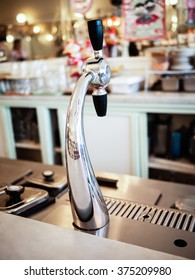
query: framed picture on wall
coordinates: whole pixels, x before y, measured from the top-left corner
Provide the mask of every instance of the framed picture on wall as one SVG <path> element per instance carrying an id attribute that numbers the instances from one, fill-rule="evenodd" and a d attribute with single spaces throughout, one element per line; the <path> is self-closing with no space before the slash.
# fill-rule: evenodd
<path id="1" fill-rule="evenodd" d="M 122 10 L 124 22 L 124 29 L 125 39 L 131 41 L 141 40 L 145 39 L 147 40 L 164 37 L 166 29 L 165 26 L 165 0 L 123 0 L 122 6 Z"/>

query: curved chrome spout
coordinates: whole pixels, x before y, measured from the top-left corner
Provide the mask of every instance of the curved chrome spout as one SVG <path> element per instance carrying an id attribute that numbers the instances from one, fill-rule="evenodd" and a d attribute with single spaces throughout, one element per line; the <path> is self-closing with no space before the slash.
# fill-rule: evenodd
<path id="1" fill-rule="evenodd" d="M 83 126 L 83 113 L 85 97 L 90 83 L 94 88 L 93 96 L 94 98 L 94 105 L 99 116 L 104 116 L 106 112 L 107 102 L 107 95 L 105 89 L 110 79 L 111 74 L 109 66 L 102 56 L 103 32 L 103 25 L 101 20 L 92 20 L 88 22 L 89 35 L 94 49 L 94 58 L 88 58 L 83 66 L 82 75 L 78 81 L 72 95 L 68 110 L 66 124 L 66 163 L 68 182 L 70 190 L 69 193 L 74 225 L 80 229 L 93 231 L 95 230 L 102 229 L 108 224 L 109 220 L 108 211 L 98 184 L 91 164 L 86 145 Z"/>
<path id="2" fill-rule="evenodd" d="M 83 125 L 83 112 L 85 96 L 89 85 L 92 81 L 94 77 L 93 72 L 86 72 L 79 79 L 72 95 L 67 115 L 66 126 L 66 164 L 68 177 L 68 181 L 70 189 L 70 200 L 74 223 L 76 227 L 86 230 L 95 230 L 104 227 L 109 221 L 108 211 L 99 187 L 91 164 L 86 146 Z"/>

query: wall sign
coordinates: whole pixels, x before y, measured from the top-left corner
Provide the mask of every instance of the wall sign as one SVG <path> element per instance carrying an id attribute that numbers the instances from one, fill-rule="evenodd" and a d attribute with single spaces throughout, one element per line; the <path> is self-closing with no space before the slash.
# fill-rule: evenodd
<path id="1" fill-rule="evenodd" d="M 124 25 L 124 29 L 125 39 L 131 41 L 146 39 L 150 40 L 151 39 L 160 38 L 165 36 L 165 0 L 123 0 L 122 9 L 123 13 Z"/>

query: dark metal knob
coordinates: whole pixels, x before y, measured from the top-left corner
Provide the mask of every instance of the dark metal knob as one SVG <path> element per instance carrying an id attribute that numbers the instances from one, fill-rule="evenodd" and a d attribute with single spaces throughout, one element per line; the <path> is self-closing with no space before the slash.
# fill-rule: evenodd
<path id="1" fill-rule="evenodd" d="M 11 186 L 6 186 L 5 191 L 6 194 L 10 196 L 10 200 L 14 201 L 12 202 L 17 202 L 21 200 L 20 195 L 24 192 L 25 188 L 23 186 L 17 185 L 9 185 Z"/>
<path id="2" fill-rule="evenodd" d="M 46 170 L 42 172 L 42 174 L 44 178 L 45 181 L 49 182 L 53 181 L 54 172 L 51 170 Z"/>

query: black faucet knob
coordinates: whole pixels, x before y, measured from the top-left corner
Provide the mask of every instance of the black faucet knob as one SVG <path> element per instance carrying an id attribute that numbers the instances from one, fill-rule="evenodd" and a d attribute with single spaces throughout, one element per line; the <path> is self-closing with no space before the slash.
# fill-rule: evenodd
<path id="1" fill-rule="evenodd" d="M 10 196 L 10 200 L 14 202 L 17 202 L 21 200 L 20 195 L 24 192 L 25 188 L 22 186 L 18 185 L 8 185 L 10 186 L 6 186 L 5 191 L 6 194 Z"/>
<path id="2" fill-rule="evenodd" d="M 102 21 L 101 19 L 97 19 L 95 20 L 89 20 L 88 23 L 88 30 L 91 43 L 94 50 L 94 51 L 98 51 L 102 50 L 103 44 L 103 26 Z"/>
<path id="3" fill-rule="evenodd" d="M 44 178 L 45 181 L 49 182 L 53 181 L 54 172 L 51 170 L 46 170 L 42 172 L 42 174 Z"/>

